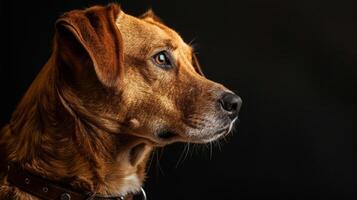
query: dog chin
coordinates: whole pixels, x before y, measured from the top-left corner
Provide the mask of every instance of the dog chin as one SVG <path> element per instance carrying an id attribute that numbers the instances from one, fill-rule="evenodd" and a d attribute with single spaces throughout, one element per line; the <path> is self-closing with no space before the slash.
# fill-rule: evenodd
<path id="1" fill-rule="evenodd" d="M 160 131 L 155 134 L 153 141 L 159 146 L 163 146 L 172 143 L 177 142 L 202 143 L 209 143 L 219 139 L 220 138 L 225 136 L 231 132 L 234 126 L 237 121 L 237 118 L 234 119 L 227 122 L 228 121 L 224 121 L 220 126 L 219 124 L 217 128 L 213 128 L 205 129 L 205 128 L 198 130 L 190 130 L 185 133 L 179 133 L 172 131 L 164 130 L 166 131 Z"/>
<path id="2" fill-rule="evenodd" d="M 228 128 L 224 128 L 223 130 L 212 132 L 211 134 L 207 134 L 198 136 L 191 136 L 188 140 L 187 142 L 196 143 L 202 143 L 200 144 L 208 143 L 212 142 L 221 138 L 222 137 L 226 136 L 229 132 L 228 133 Z"/>
<path id="3" fill-rule="evenodd" d="M 166 132 L 161 132 L 157 134 L 155 139 L 156 146 L 162 146 L 173 143 L 177 142 L 192 143 L 208 143 L 218 139 L 219 138 L 227 134 L 226 133 L 226 132 L 221 131 L 220 133 L 214 132 L 211 133 L 213 134 L 178 134 L 173 132 L 165 131 Z M 227 131 L 227 130 L 228 129 L 224 130 Z"/>
<path id="4" fill-rule="evenodd" d="M 197 143 L 209 143 L 219 139 L 227 135 L 232 132 L 233 128 L 234 128 L 235 124 L 238 120 L 238 118 L 236 118 L 232 120 L 232 121 L 225 125 L 221 128 L 215 131 L 210 131 L 213 133 L 205 135 L 204 137 L 200 137 L 193 140 L 192 142 Z"/>
<path id="5" fill-rule="evenodd" d="M 190 142 L 199 144 L 203 144 L 212 142 L 216 140 L 217 140 L 225 135 L 227 135 L 223 133 L 221 134 L 215 135 L 211 135 L 204 138 L 202 138 L 192 139 Z"/>

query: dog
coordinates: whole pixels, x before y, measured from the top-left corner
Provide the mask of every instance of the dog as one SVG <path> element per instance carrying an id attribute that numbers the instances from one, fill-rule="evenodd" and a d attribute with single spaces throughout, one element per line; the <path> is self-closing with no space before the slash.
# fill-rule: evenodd
<path id="1" fill-rule="evenodd" d="M 132 199 L 134 195 L 140 193 L 145 177 L 146 164 L 154 148 L 176 142 L 207 143 L 218 139 L 230 133 L 238 116 L 242 101 L 240 97 L 220 84 L 207 79 L 202 72 L 192 47 L 184 42 L 178 33 L 168 27 L 150 10 L 138 18 L 125 13 L 116 3 L 105 6 L 95 6 L 82 10 L 75 10 L 65 13 L 56 21 L 53 50 L 52 54 L 16 108 L 9 123 L 2 128 L 0 138 L 0 147 L 4 166 L 0 176 L 0 199 L 34 200 L 39 199 Z"/>

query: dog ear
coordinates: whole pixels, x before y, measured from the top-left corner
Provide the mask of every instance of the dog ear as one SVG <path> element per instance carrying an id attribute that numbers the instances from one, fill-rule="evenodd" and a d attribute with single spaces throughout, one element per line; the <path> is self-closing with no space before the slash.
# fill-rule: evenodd
<path id="1" fill-rule="evenodd" d="M 162 24 L 164 24 L 162 19 L 157 16 L 152 9 L 150 9 L 148 10 L 138 18 L 143 19 L 150 20 L 158 22 Z"/>
<path id="2" fill-rule="evenodd" d="M 197 73 L 198 73 L 202 76 L 205 77 L 205 76 L 200 65 L 198 61 L 198 59 L 195 53 L 193 53 L 192 56 L 192 64 Z"/>
<path id="3" fill-rule="evenodd" d="M 115 22 L 121 11 L 118 4 L 111 4 L 105 7 L 101 6 L 97 6 L 84 10 L 76 10 L 66 13 L 56 21 L 56 45 L 60 55 L 68 64 L 85 66 L 88 65 L 88 59 L 94 67 L 95 72 L 100 82 L 107 86 L 112 87 L 116 86 L 121 75 L 123 60 L 123 47 L 121 34 Z M 81 69 L 83 71 L 89 69 Z"/>

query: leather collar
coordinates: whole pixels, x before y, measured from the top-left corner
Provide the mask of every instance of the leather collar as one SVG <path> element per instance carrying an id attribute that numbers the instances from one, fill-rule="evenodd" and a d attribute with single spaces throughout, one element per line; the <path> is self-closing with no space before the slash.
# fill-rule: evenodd
<path id="1" fill-rule="evenodd" d="M 139 194 L 131 194 L 127 196 L 102 196 L 95 193 L 87 192 L 81 192 L 74 190 L 69 186 L 54 182 L 35 175 L 29 172 L 18 165 L 14 164 L 8 164 L 8 175 L 7 179 L 10 184 L 20 189 L 21 190 L 37 197 L 44 200 L 52 200 L 56 199 L 63 200 L 123 200 L 130 196 L 135 197 L 135 199 L 147 200 L 145 192 L 142 187 Z"/>

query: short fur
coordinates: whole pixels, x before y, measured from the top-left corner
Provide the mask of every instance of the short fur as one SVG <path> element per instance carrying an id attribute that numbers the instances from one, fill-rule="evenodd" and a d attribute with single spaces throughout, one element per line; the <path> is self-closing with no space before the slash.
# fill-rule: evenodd
<path id="1" fill-rule="evenodd" d="M 191 47 L 184 42 L 178 34 L 166 26 L 150 11 L 140 18 L 133 17 L 124 13 L 116 3 L 105 6 L 96 6 L 83 10 L 75 10 L 67 13 L 58 19 L 54 39 L 53 53 L 18 105 L 9 123 L 0 131 L 0 147 L 2 163 L 17 162 L 29 171 L 48 179 L 66 183 L 79 190 L 85 190 L 110 195 L 122 195 L 139 190 L 145 178 L 146 163 L 153 148 L 175 142 L 208 142 L 218 138 L 217 131 L 227 127 L 232 122 L 220 111 L 217 101 L 221 94 L 228 91 L 221 85 L 208 80 L 204 77 Z M 0 199 L 12 199 L 31 200 L 36 198 L 7 183 L 5 167 L 0 175 Z M 176 60 L 174 69 L 162 69 L 154 65 L 151 58 L 156 53 L 162 50 L 171 51 Z M 172 137 L 163 139 L 157 135 L 165 130 L 174 133 Z"/>

